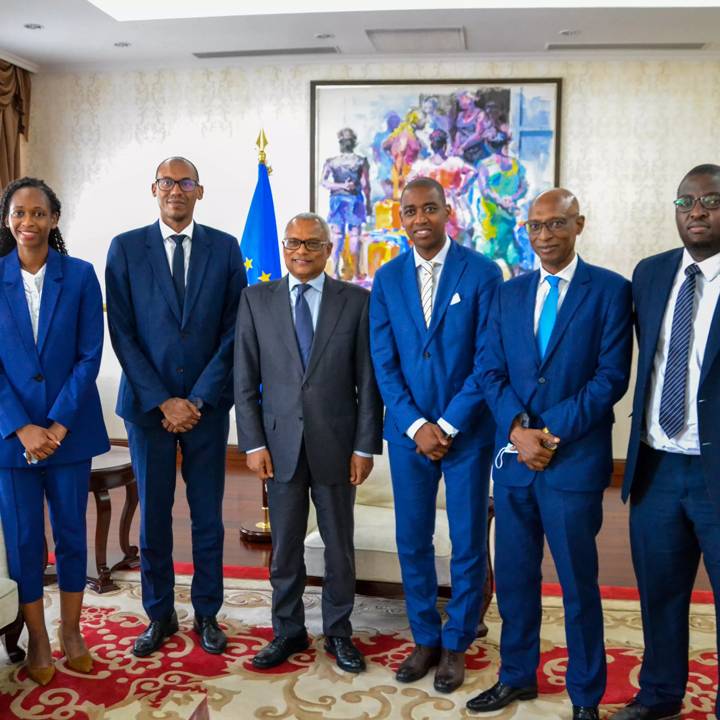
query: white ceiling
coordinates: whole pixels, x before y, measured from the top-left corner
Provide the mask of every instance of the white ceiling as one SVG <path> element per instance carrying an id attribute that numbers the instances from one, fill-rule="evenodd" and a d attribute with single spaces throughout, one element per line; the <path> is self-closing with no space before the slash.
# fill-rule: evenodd
<path id="1" fill-rule="evenodd" d="M 171 6 L 177 15 L 195 13 L 199 7 L 210 16 L 167 19 L 119 21 L 86 0 L 0 0 L 0 55 L 38 71 L 147 68 L 149 64 L 159 67 L 199 67 L 240 64 L 259 61 L 245 58 L 200 60 L 193 53 L 236 51 L 285 51 L 301 48 L 337 47 L 340 59 L 386 58 L 390 55 L 376 51 L 367 34 L 368 30 L 416 30 L 459 29 L 466 48 L 436 50 L 445 57 L 528 57 L 537 59 L 630 56 L 720 57 L 720 1 L 698 0 L 692 3 L 662 2 L 663 7 L 629 7 L 620 1 L 562 0 L 542 4 L 528 0 L 506 0 L 502 3 L 465 0 L 453 0 L 458 9 L 421 9 L 441 4 L 440 0 L 344 0 L 344 11 L 324 11 L 338 2 L 265 0 L 262 15 L 248 15 L 248 8 L 257 13 L 258 3 L 229 0 L 161 0 L 94 0 L 97 4 L 121 16 L 159 17 Z M 702 43 L 703 50 L 664 51 L 620 50 L 546 50 L 547 44 Z M 432 36 L 421 40 L 405 54 L 414 57 L 433 54 Z M 26 30 L 25 23 L 43 24 L 42 30 Z M 309 9 L 307 13 L 287 12 L 287 7 Z M 581 31 L 569 37 L 559 34 L 563 30 Z M 115 47 L 115 42 L 130 42 L 130 47 Z M 407 9 L 376 10 L 377 6 Z M 633 0 L 632 5 L 649 4 L 641 0 Z M 316 38 L 317 34 L 331 34 L 331 38 Z M 232 11 L 232 15 L 218 16 L 213 14 Z M 312 54 L 298 61 L 313 61 Z"/>

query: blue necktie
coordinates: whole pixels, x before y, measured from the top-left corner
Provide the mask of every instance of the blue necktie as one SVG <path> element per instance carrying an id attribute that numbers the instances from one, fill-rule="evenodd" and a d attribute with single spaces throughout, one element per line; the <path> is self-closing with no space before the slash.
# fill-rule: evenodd
<path id="1" fill-rule="evenodd" d="M 673 438 L 681 431 L 685 423 L 685 409 L 689 353 L 691 341 L 695 295 L 696 275 L 701 271 L 696 264 L 691 264 L 685 270 L 686 277 L 681 286 L 674 307 L 668 355 L 663 382 L 659 416 L 660 425 L 668 438 Z"/>
<path id="2" fill-rule="evenodd" d="M 296 288 L 295 317 L 295 329 L 298 346 L 302 360 L 303 368 L 307 368 L 311 350 L 314 334 L 312 316 L 309 305 L 305 297 L 305 293 L 311 286 L 308 284 L 298 284 Z"/>
<path id="3" fill-rule="evenodd" d="M 537 343 L 541 359 L 544 358 L 551 335 L 557 318 L 559 294 L 559 285 L 560 279 L 558 276 L 548 275 L 544 278 L 548 283 L 550 287 L 549 291 L 542 308 L 538 324 L 537 335 Z"/>
<path id="4" fill-rule="evenodd" d="M 173 254 L 172 265 L 172 271 L 173 281 L 181 313 L 183 308 L 185 291 L 185 270 L 184 251 L 182 243 L 186 236 L 184 235 L 173 235 L 169 237 L 174 241 L 176 246 Z"/>

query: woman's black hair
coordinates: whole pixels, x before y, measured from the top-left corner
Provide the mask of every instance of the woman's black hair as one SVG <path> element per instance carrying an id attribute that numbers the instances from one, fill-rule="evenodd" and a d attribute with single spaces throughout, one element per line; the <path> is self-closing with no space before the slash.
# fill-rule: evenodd
<path id="1" fill-rule="evenodd" d="M 7 225 L 10 205 L 13 195 L 22 188 L 36 188 L 42 191 L 47 198 L 51 213 L 60 217 L 61 211 L 61 204 L 55 193 L 43 180 L 30 177 L 24 177 L 8 183 L 0 198 L 0 257 L 7 255 L 16 247 L 16 241 Z M 49 233 L 49 246 L 62 255 L 68 255 L 67 250 L 59 228 L 55 227 Z"/>

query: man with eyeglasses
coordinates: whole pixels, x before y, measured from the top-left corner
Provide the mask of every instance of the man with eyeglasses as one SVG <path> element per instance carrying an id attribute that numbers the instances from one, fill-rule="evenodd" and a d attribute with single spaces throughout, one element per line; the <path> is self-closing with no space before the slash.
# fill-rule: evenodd
<path id="1" fill-rule="evenodd" d="M 676 225 L 683 246 L 642 260 L 634 270 L 633 285 L 639 353 L 631 429 L 622 499 L 630 498 L 630 536 L 634 567 L 640 592 L 645 650 L 639 678 L 639 692 L 630 704 L 613 715 L 614 720 L 667 720 L 679 718 L 688 677 L 688 619 L 691 595 L 701 554 L 711 582 L 717 608 L 720 597 L 720 302 L 720 165 L 704 164 L 690 170 L 680 184 L 675 202 Z"/>
<path id="2" fill-rule="evenodd" d="M 382 452 L 382 403 L 377 389 L 369 352 L 368 291 L 330 277 L 324 273 L 333 246 L 327 221 L 312 213 L 301 213 L 290 220 L 285 231 L 283 255 L 288 274 L 283 279 L 250 287 L 242 296 L 237 321 L 235 348 L 235 400 L 239 447 L 247 452 L 247 466 L 266 482 L 274 548 L 271 566 L 273 640 L 252 659 L 253 666 L 263 669 L 273 667 L 309 647 L 302 598 L 305 582 L 304 546 L 310 495 L 316 508 L 319 529 L 325 548 L 325 572 L 322 595 L 324 647 L 341 669 L 355 674 L 365 669 L 365 659 L 352 642 L 350 617 L 354 602 L 355 585 L 353 508 L 356 488 L 367 478 L 373 466 L 372 454 Z"/>
<path id="3" fill-rule="evenodd" d="M 240 293 L 247 283 L 238 241 L 232 236 L 193 221 L 194 206 L 204 196 L 195 165 L 183 157 L 170 157 L 158 166 L 151 188 L 159 206 L 159 222 L 115 236 L 109 250 L 106 269 L 108 323 L 112 344 L 123 370 L 116 410 L 125 422 L 140 501 L 140 549 L 143 605 L 151 623 L 135 641 L 133 653 L 142 658 L 158 650 L 164 639 L 178 631 L 178 620 L 174 608 L 174 585 L 172 521 L 178 447 L 182 455 L 181 470 L 191 514 L 194 573 L 190 595 L 195 613 L 193 626 L 206 653 L 223 653 L 227 638 L 215 619 L 223 600 L 223 542 L 222 505 L 230 408 L 233 404 L 232 377 L 234 326 Z"/>
<path id="4" fill-rule="evenodd" d="M 515 701 L 528 701 L 538 696 L 536 673 L 540 659 L 541 567 L 545 537 L 554 560 L 563 594 L 568 655 L 566 686 L 573 705 L 573 720 L 599 720 L 598 707 L 607 683 L 596 539 L 602 523 L 602 497 L 612 477 L 612 444 L 613 406 L 625 394 L 629 381 L 632 346 L 631 283 L 614 272 L 585 263 L 575 252 L 576 239 L 586 225 L 576 197 L 566 189 L 554 189 L 537 196 L 528 211 L 527 231 L 541 268 L 512 279 L 500 288 L 490 318 L 487 337 L 484 382 L 487 400 L 497 423 L 494 498 L 496 517 L 496 596 L 503 624 L 500 645 L 501 666 L 498 683 L 466 703 L 470 711 L 495 712 Z"/>

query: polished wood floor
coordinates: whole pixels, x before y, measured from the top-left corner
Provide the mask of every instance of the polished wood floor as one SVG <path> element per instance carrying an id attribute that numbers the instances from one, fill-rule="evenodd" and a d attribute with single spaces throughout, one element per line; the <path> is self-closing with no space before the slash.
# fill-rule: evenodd
<path id="1" fill-rule="evenodd" d="M 227 468 L 224 507 L 225 540 L 224 563 L 228 565 L 255 566 L 267 565 L 269 561 L 269 546 L 243 543 L 239 531 L 242 524 L 251 525 L 261 518 L 261 484 L 248 470 L 242 462 L 231 457 Z M 635 586 L 628 536 L 628 509 L 621 501 L 619 488 L 610 488 L 605 492 L 604 509 L 604 524 L 598 539 L 600 562 L 600 584 L 631 587 Z M 189 510 L 185 499 L 184 484 L 178 473 L 174 519 L 174 559 L 179 562 L 192 562 Z M 123 489 L 111 491 L 113 514 L 108 551 L 109 565 L 121 558 L 117 539 L 118 520 L 123 501 Z M 93 556 L 95 521 L 94 501 L 91 496 L 88 507 L 88 539 L 90 572 L 94 574 Z M 543 569 L 544 581 L 557 583 L 557 575 L 547 547 Z M 711 589 L 705 570 L 701 566 L 695 589 Z M 130 538 L 136 545 L 138 536 L 138 518 L 136 513 Z"/>

